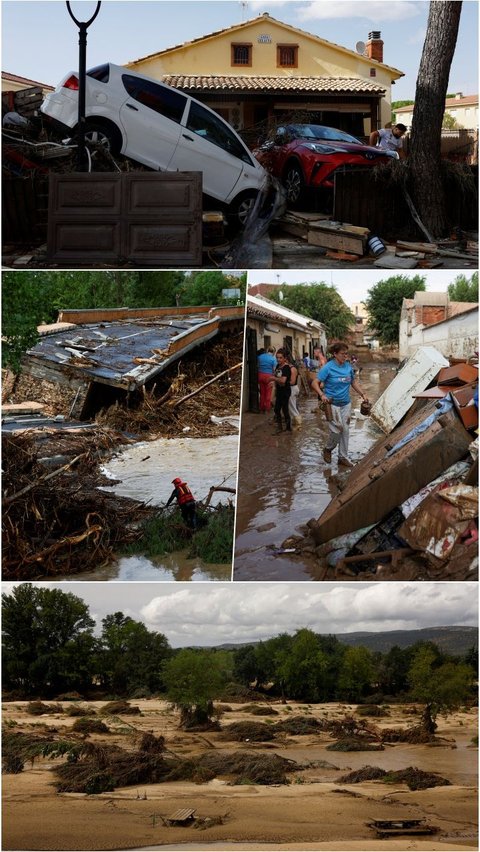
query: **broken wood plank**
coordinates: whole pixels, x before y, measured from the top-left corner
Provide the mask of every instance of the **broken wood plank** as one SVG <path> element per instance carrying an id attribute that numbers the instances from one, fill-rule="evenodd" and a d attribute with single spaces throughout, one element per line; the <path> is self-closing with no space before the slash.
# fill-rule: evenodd
<path id="1" fill-rule="evenodd" d="M 309 230 L 307 240 L 310 245 L 318 246 L 329 249 L 333 249 L 361 256 L 365 254 L 366 239 L 358 235 L 350 234 L 342 231 L 338 231 L 320 228 L 312 225 Z"/>
<path id="2" fill-rule="evenodd" d="M 215 492 L 221 491 L 229 493 L 236 494 L 236 490 L 235 488 L 220 486 L 211 486 L 208 493 L 206 500 L 204 502 L 204 506 L 208 506 L 210 504 L 211 498 Z"/>
<path id="3" fill-rule="evenodd" d="M 404 258 L 386 253 L 374 262 L 373 267 L 389 269 L 412 269 L 417 267 L 418 261 L 413 258 Z"/>
<path id="4" fill-rule="evenodd" d="M 222 372 L 194 391 L 179 400 L 171 407 L 175 409 L 183 403 L 188 400 L 192 398 L 198 394 L 211 384 L 217 381 L 224 376 L 230 373 L 242 368 L 243 362 L 240 363 Z"/>
<path id="5" fill-rule="evenodd" d="M 45 407 L 43 403 L 25 401 L 20 403 L 8 403 L 2 404 L 1 409 L 2 416 L 33 414 L 43 413 Z"/>
<path id="6" fill-rule="evenodd" d="M 444 249 L 441 248 L 436 244 L 410 242 L 399 240 L 397 242 L 397 247 L 433 254 L 437 254 L 444 257 L 454 257 L 452 258 L 471 260 L 473 263 L 477 258 L 479 253 L 473 254 Z"/>

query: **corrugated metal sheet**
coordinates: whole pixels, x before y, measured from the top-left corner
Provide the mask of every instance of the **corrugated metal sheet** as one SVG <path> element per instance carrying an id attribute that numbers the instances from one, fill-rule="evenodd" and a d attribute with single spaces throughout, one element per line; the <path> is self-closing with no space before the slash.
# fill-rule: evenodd
<path id="1" fill-rule="evenodd" d="M 408 360 L 371 409 L 371 417 L 385 433 L 389 434 L 402 419 L 411 407 L 413 397 L 428 388 L 441 369 L 450 365 L 446 358 L 432 346 L 419 348 Z"/>
<path id="2" fill-rule="evenodd" d="M 184 354 L 217 334 L 224 321 L 228 323 L 235 318 L 231 314 L 223 319 L 218 315 L 203 317 L 196 315 L 138 321 L 110 322 L 80 326 L 43 337 L 27 354 L 30 371 L 37 376 L 43 367 L 62 371 L 68 375 L 90 381 L 94 381 L 131 391 L 143 385 Z M 241 321 L 243 308 L 237 308 L 237 318 Z"/>
<path id="3" fill-rule="evenodd" d="M 52 174 L 50 180 L 48 238 L 47 244 L 49 259 L 56 262 L 83 262 L 87 259 L 94 263 L 115 263 L 125 261 L 148 265 L 188 267 L 202 265 L 202 177 L 200 172 L 166 173 L 130 172 L 132 173 Z"/>

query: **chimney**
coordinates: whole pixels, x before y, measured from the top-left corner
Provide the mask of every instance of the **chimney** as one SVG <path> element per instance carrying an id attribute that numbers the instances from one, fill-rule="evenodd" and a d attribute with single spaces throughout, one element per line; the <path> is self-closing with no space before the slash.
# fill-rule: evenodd
<path id="1" fill-rule="evenodd" d="M 371 31 L 368 36 L 368 40 L 366 43 L 366 56 L 370 59 L 380 62 L 383 62 L 383 47 L 384 43 L 381 37 L 381 31 Z"/>

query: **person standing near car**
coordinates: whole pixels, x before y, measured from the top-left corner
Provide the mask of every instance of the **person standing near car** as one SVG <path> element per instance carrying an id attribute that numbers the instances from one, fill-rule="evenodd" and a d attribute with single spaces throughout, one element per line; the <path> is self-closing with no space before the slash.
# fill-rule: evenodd
<path id="1" fill-rule="evenodd" d="M 312 383 L 312 387 L 319 397 L 321 402 L 331 403 L 332 419 L 328 421 L 329 433 L 327 442 L 323 452 L 323 457 L 327 464 L 331 462 L 333 449 L 338 445 L 339 449 L 338 464 L 348 467 L 354 467 L 348 456 L 349 428 L 351 409 L 350 388 L 354 389 L 365 401 L 367 398 L 355 377 L 354 371 L 347 359 L 348 346 L 342 342 L 337 342 L 331 348 L 333 358 L 318 370 L 317 377 Z"/>
<path id="2" fill-rule="evenodd" d="M 264 414 L 270 412 L 273 386 L 271 379 L 277 364 L 274 354 L 274 347 L 269 347 L 266 352 L 264 348 L 258 349 L 257 356 L 258 382 L 260 394 L 260 403 L 259 401 L 260 412 Z"/>
<path id="3" fill-rule="evenodd" d="M 370 146 L 378 147 L 388 151 L 393 151 L 397 153 L 400 159 L 405 159 L 405 154 L 403 147 L 403 137 L 407 129 L 405 125 L 399 123 L 392 127 L 376 130 L 371 133 L 369 140 Z"/>
<path id="4" fill-rule="evenodd" d="M 270 379 L 272 385 L 275 384 L 276 390 L 275 406 L 274 410 L 277 427 L 277 432 L 283 431 L 282 422 L 282 412 L 285 420 L 285 431 L 291 431 L 291 423 L 289 411 L 289 402 L 291 391 L 291 368 L 287 361 L 285 350 L 279 347 L 276 354 L 277 358 L 277 366 L 275 370 L 275 374 Z"/>

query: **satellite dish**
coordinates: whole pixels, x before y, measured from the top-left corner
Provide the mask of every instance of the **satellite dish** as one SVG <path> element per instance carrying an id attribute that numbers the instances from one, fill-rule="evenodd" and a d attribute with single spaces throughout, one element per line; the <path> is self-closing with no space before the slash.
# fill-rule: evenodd
<path id="1" fill-rule="evenodd" d="M 366 48 L 366 44 L 362 41 L 358 41 L 355 46 L 356 52 L 362 55 L 364 54 Z"/>

